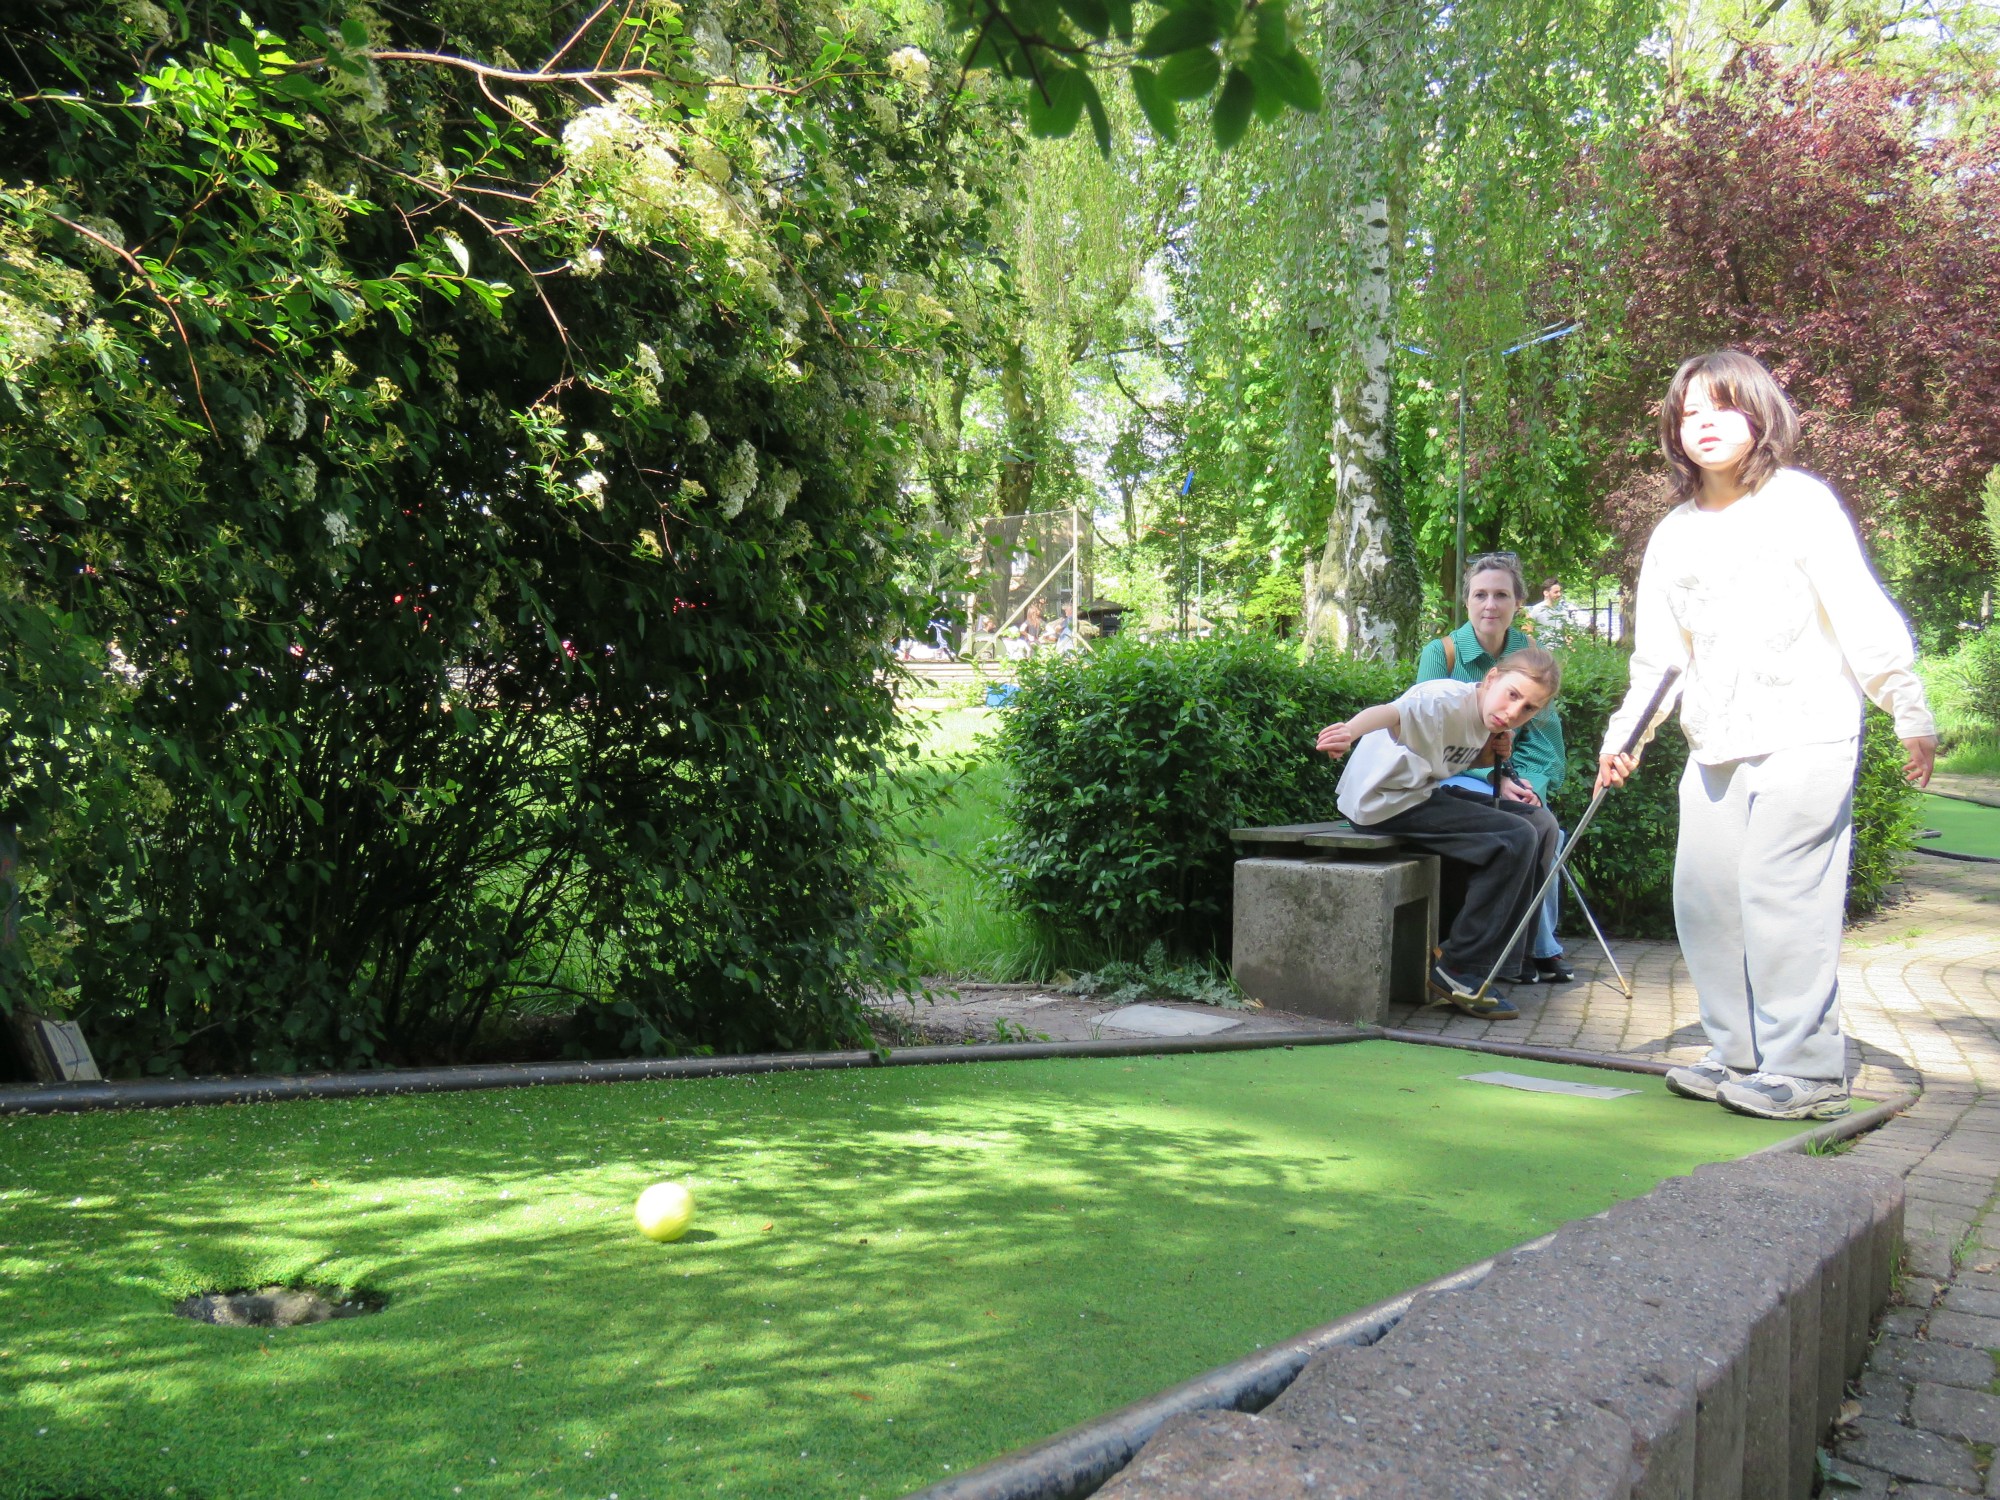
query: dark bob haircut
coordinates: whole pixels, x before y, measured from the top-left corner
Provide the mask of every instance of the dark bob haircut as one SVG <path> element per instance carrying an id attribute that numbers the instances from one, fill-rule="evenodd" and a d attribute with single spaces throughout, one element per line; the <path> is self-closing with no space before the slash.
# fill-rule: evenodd
<path id="1" fill-rule="evenodd" d="M 1790 462 L 1799 440 L 1800 424 L 1796 410 L 1771 373 L 1754 357 L 1736 350 L 1721 350 L 1690 358 L 1681 365 L 1671 382 L 1660 412 L 1660 443 L 1670 466 L 1674 501 L 1691 501 L 1699 492 L 1703 470 L 1685 453 L 1680 434 L 1688 391 L 1699 381 L 1716 405 L 1743 413 L 1751 427 L 1752 447 L 1739 464 L 1738 477 L 1747 488 L 1754 491 Z"/>

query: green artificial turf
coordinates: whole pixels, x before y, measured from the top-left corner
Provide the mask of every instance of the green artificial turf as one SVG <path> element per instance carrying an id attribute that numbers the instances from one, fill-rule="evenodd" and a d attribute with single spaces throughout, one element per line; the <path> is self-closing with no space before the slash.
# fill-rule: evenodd
<path id="1" fill-rule="evenodd" d="M 1225 1054 L 993 1063 L 0 1120 L 0 1494 L 7 1497 L 514 1496 L 889 1496 L 923 1485 L 1636 1194 L 1668 1175 L 1780 1140 L 1789 1130 L 1669 1097 L 1657 1080 L 1384 1042 Z M 183 1293 L 287 1281 L 369 1288 L 389 1299 L 378 1315 L 284 1331 L 201 1326 L 168 1315 Z M 643 1186 L 672 1177 L 694 1188 L 698 1227 L 677 1245 L 638 1237 L 630 1209 Z M 1525 1093 L 1459 1081 L 1494 1068 L 1637 1087 L 1637 1095 L 1606 1101 Z"/>
<path id="2" fill-rule="evenodd" d="M 2000 810 L 1963 799 L 1926 794 L 1920 815 L 1925 827 L 1938 830 L 1942 837 L 1923 841 L 1919 847 L 2000 858 Z"/>

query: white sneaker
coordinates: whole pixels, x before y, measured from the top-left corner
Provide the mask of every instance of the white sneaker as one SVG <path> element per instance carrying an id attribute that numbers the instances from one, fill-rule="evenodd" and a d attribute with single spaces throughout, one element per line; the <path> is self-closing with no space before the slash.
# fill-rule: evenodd
<path id="1" fill-rule="evenodd" d="M 1719 1085 L 1716 1096 L 1719 1103 L 1736 1112 L 1763 1118 L 1784 1120 L 1833 1118 L 1848 1112 L 1852 1104 L 1846 1081 L 1811 1079 L 1760 1071 L 1740 1080 Z"/>
<path id="2" fill-rule="evenodd" d="M 1723 1065 L 1712 1052 L 1698 1062 L 1674 1067 L 1665 1074 L 1665 1082 L 1670 1091 L 1683 1097 L 1708 1102 L 1716 1102 L 1720 1085 L 1741 1081 L 1749 1075 Z"/>

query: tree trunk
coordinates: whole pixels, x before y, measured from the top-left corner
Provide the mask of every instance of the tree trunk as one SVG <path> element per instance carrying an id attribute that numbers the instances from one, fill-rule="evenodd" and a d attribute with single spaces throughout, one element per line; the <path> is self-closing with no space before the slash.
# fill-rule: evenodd
<path id="1" fill-rule="evenodd" d="M 1414 648 L 1422 596 L 1395 448 L 1392 366 L 1395 336 L 1390 187 L 1393 178 L 1387 90 L 1396 87 L 1402 72 L 1387 55 L 1401 44 L 1393 15 L 1385 20 L 1356 18 L 1346 27 L 1329 18 L 1329 53 L 1335 36 L 1348 36 L 1332 80 L 1328 142 L 1349 170 L 1334 172 L 1343 242 L 1335 261 L 1341 276 L 1335 291 L 1334 352 L 1328 456 L 1332 473 L 1333 507 L 1319 564 L 1307 574 L 1305 634 L 1313 647 L 1347 651 L 1381 660 L 1394 660 Z M 1362 26 L 1370 33 L 1359 46 L 1351 39 Z"/>

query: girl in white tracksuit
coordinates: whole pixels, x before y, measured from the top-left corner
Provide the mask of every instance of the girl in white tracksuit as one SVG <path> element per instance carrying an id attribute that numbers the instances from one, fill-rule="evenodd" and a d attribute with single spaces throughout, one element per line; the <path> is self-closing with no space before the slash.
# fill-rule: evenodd
<path id="1" fill-rule="evenodd" d="M 1657 523 L 1639 575 L 1630 690 L 1603 737 L 1599 784 L 1620 785 L 1637 760 L 1618 753 L 1667 667 L 1680 667 L 1680 719 L 1691 750 L 1681 785 L 1674 895 L 1677 930 L 1712 1048 L 1706 1058 L 1667 1075 L 1674 1092 L 1769 1118 L 1825 1118 L 1848 1109 L 1844 1041 L 1839 1027 L 1837 969 L 1851 842 L 1851 809 L 1864 695 L 1890 714 L 1908 753 L 1906 776 L 1927 785 L 1935 754 L 1935 734 L 1907 627 L 1869 568 L 1852 524 L 1826 484 L 1787 465 L 1798 438 L 1798 416 L 1770 373 L 1749 355 L 1726 351 L 1692 358 L 1677 371 L 1662 407 L 1661 437 L 1679 504 Z"/>

